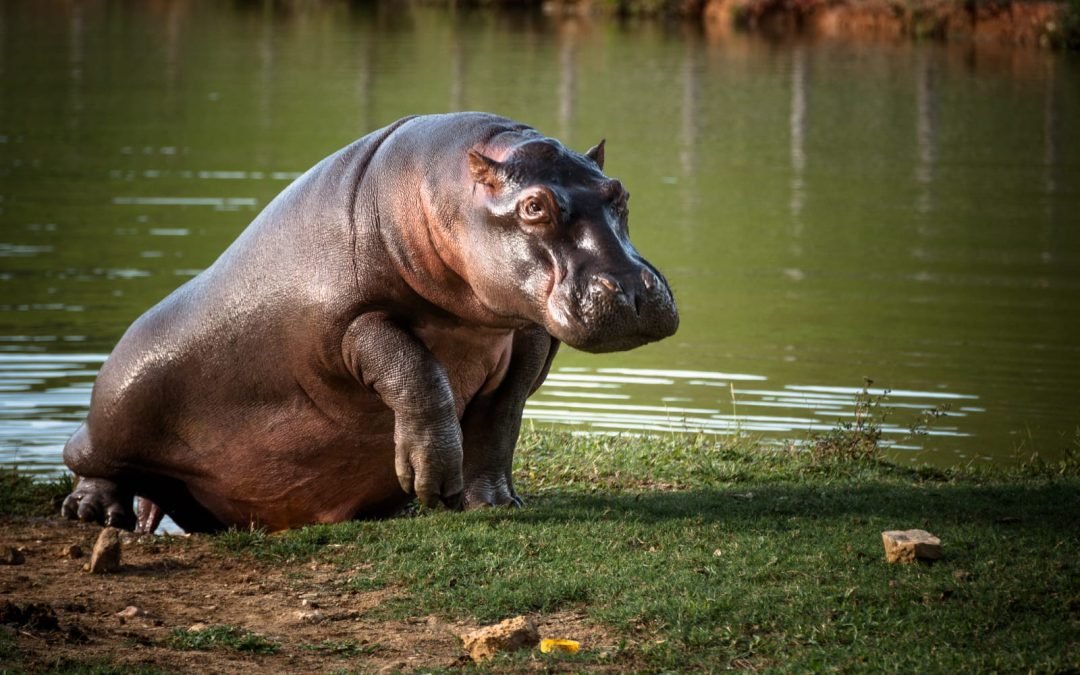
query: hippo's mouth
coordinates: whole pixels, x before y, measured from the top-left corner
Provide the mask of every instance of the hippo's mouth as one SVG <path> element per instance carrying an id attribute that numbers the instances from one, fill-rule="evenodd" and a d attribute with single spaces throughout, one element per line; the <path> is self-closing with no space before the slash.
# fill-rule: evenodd
<path id="1" fill-rule="evenodd" d="M 594 282 L 578 293 L 564 284 L 556 284 L 547 297 L 545 327 L 552 336 L 574 348 L 593 353 L 629 350 L 673 335 L 678 328 L 679 318 L 673 297 L 665 281 L 649 268 L 639 276 L 652 279 L 627 292 L 622 289 L 630 284 L 620 282 L 612 275 L 595 275 Z"/>

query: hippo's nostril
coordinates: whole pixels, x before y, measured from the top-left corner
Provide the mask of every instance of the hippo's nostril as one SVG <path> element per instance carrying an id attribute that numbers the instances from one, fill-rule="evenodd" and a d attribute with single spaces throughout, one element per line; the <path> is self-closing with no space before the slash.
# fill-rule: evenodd
<path id="1" fill-rule="evenodd" d="M 594 276 L 595 281 L 605 288 L 609 292 L 613 294 L 618 294 L 622 292 L 622 289 L 618 282 L 612 277 L 605 273 L 599 273 Z"/>
<path id="2" fill-rule="evenodd" d="M 647 268 L 642 268 L 641 277 L 646 290 L 652 290 L 656 284 L 656 278 L 652 272 Z"/>

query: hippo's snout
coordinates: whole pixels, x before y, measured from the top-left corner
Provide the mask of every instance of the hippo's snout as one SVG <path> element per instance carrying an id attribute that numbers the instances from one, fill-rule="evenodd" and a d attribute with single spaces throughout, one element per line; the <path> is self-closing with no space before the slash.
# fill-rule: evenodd
<path id="1" fill-rule="evenodd" d="M 636 315 L 640 317 L 642 312 L 643 302 L 648 300 L 652 291 L 659 283 L 654 273 L 646 267 L 642 267 L 638 278 L 631 277 L 621 283 L 617 278 L 610 274 L 603 272 L 595 274 L 590 283 L 591 287 L 590 291 L 599 296 L 608 296 L 607 301 L 620 306 L 632 307 Z"/>
<path id="2" fill-rule="evenodd" d="M 624 273 L 597 272 L 592 275 L 579 298 L 577 316 L 580 324 L 562 338 L 573 347 L 591 352 L 605 352 L 626 350 L 671 336 L 678 328 L 679 318 L 674 299 L 666 280 L 646 264 Z"/>

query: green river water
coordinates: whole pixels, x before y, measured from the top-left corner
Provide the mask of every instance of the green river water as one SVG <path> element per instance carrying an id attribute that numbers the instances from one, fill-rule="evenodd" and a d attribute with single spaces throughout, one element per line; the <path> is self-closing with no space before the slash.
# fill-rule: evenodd
<path id="1" fill-rule="evenodd" d="M 921 43 L 776 42 L 744 35 L 712 41 L 686 26 L 609 21 L 556 21 L 539 14 L 453 11 L 407 4 L 293 3 L 294 11 L 243 2 L 0 2 L 0 464 L 56 471 L 63 443 L 85 415 L 96 370 L 131 320 L 213 261 L 270 199 L 315 162 L 356 138 L 407 114 L 471 109 L 492 111 L 525 121 L 580 151 L 607 138 L 607 169 L 632 191 L 631 226 L 636 246 L 670 278 L 683 320 L 676 337 L 632 352 L 598 356 L 563 349 L 550 379 L 525 409 L 529 423 L 584 432 L 746 434 L 779 444 L 800 442 L 851 417 L 864 377 L 890 392 L 884 436 L 896 458 L 942 465 L 970 462 L 1015 463 L 1034 452 L 1052 459 L 1080 446 L 1080 56 L 1029 50 Z M 907 431 L 922 409 L 947 407 L 924 436 Z"/>

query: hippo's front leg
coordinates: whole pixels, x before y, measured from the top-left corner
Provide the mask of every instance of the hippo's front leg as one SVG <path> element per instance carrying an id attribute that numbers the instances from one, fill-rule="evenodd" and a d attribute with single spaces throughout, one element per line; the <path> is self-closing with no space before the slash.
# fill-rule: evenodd
<path id="1" fill-rule="evenodd" d="M 434 506 L 441 502 L 452 508 L 460 508 L 462 492 L 462 435 L 451 388 L 444 368 L 422 343 L 382 314 L 368 313 L 354 320 L 347 331 L 343 352 L 346 362 L 361 382 L 378 393 L 384 403 L 394 411 L 395 467 L 401 488 L 407 493 L 416 495 L 425 506 Z"/>
<path id="2" fill-rule="evenodd" d="M 513 489 L 511 472 L 514 452 L 520 429 L 525 400 L 543 383 L 560 343 L 539 326 L 517 331 L 514 338 L 510 366 L 501 384 L 490 394 L 477 396 L 467 407 L 462 422 L 464 441 L 463 469 L 465 486 L 464 499 L 466 508 L 500 505 L 520 506 L 522 502 Z"/>

